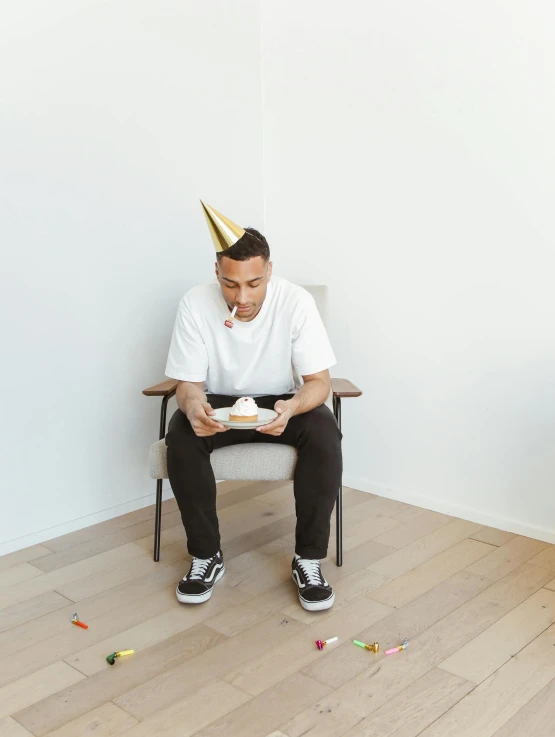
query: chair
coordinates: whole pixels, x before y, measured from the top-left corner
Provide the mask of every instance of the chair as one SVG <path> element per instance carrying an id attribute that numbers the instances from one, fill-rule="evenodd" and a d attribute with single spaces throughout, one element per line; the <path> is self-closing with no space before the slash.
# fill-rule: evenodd
<path id="1" fill-rule="evenodd" d="M 293 480 L 297 456 L 296 449 L 291 446 L 279 445 L 268 443 L 247 443 L 215 450 L 210 457 L 216 480 L 268 481 L 281 480 L 287 481 Z M 149 460 L 149 475 L 156 480 L 156 497 L 154 551 L 154 561 L 159 561 L 160 553 L 162 490 L 163 479 L 167 479 L 167 450 L 165 442 L 167 405 L 169 400 L 176 392 L 178 381 L 170 378 L 143 391 L 144 396 L 162 396 L 160 419 L 159 440 L 150 447 Z M 341 428 L 341 398 L 361 396 L 362 392 L 347 379 L 332 379 L 330 396 L 326 403 L 333 411 L 340 430 Z M 336 506 L 336 566 L 342 566 L 342 484 L 338 490 Z M 327 286 L 306 286 L 305 288 L 313 295 L 324 323 L 326 323 Z"/>

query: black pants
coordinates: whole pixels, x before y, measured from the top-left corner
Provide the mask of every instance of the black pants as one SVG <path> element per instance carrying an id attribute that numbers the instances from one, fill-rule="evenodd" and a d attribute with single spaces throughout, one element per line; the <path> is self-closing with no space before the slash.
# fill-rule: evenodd
<path id="1" fill-rule="evenodd" d="M 194 557 L 209 558 L 220 550 L 220 537 L 216 506 L 216 485 L 209 454 L 216 449 L 240 443 L 276 443 L 295 446 L 299 454 L 294 477 L 294 490 L 297 521 L 296 528 L 296 553 L 304 558 L 321 559 L 326 558 L 330 532 L 330 519 L 341 482 L 342 470 L 341 435 L 334 416 L 327 406 L 323 405 L 306 413 L 291 418 L 282 436 L 265 435 L 254 430 L 231 430 L 208 437 L 196 436 L 187 417 L 179 410 L 172 417 L 166 437 L 168 473 L 172 489 L 180 510 L 188 541 L 188 551 Z M 232 406 L 237 398 L 219 395 L 209 395 L 208 400 L 213 408 Z M 257 397 L 256 401 L 259 407 L 272 409 L 278 399 L 288 399 L 291 395 Z"/>

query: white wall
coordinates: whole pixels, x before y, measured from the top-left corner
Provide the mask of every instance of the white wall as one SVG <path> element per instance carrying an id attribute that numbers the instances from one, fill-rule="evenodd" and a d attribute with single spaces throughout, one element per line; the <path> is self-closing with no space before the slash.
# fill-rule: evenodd
<path id="1" fill-rule="evenodd" d="M 555 201 L 555 6 L 546 0 L 395 1 L 265 0 L 262 4 L 266 234 L 274 249 L 275 268 L 303 282 L 326 283 L 330 286 L 332 338 L 340 360 L 337 372 L 363 387 L 364 397 L 344 402 L 346 482 L 352 485 L 555 542 L 555 301 L 553 290 L 555 223 L 552 206 Z"/>
<path id="2" fill-rule="evenodd" d="M 2 480 L 1 553 L 151 502 L 153 486 L 146 473 L 146 449 L 157 433 L 158 401 L 140 396 L 141 389 L 161 379 L 177 300 L 188 287 L 209 277 L 214 259 L 198 202 L 199 195 L 238 221 L 264 228 L 273 248 L 276 271 L 305 283 L 329 284 L 331 336 L 340 360 L 336 371 L 364 388 L 363 398 L 344 402 L 346 483 L 555 542 L 555 363 L 553 269 L 555 7 L 546 0 L 453 2 L 270 0 L 251 0 L 170 1 L 22 0 L 4 8 L 0 33 L 0 173 L 2 369 Z"/>
<path id="3" fill-rule="evenodd" d="M 211 278 L 214 254 L 198 200 L 199 196 L 246 225 L 263 226 L 261 97 L 259 11 L 257 0 L 195 2 L 172 0 L 55 0 L 51 2 L 21 0 L 3 6 L 0 33 L 0 207 L 2 258 L 1 278 L 2 500 L 0 554 L 151 502 L 154 484 L 147 475 L 148 445 L 157 438 L 159 400 L 143 397 L 140 390 L 163 379 L 166 354 L 178 300 L 191 285 Z"/>

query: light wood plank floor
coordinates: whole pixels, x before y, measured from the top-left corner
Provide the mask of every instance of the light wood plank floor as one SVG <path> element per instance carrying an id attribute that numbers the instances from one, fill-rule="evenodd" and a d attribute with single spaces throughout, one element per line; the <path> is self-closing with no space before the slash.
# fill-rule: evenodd
<path id="1" fill-rule="evenodd" d="M 174 586 L 189 566 L 184 534 L 174 499 L 164 503 L 161 562 L 152 562 L 153 510 L 152 506 L 0 558 L 0 737 L 78 737 L 84 735 L 142 737 L 417 737 L 553 737 L 555 718 L 555 546 L 346 488 L 344 494 L 344 567 L 335 567 L 333 535 L 324 569 L 336 592 L 336 604 L 329 612 L 309 613 L 299 607 L 289 568 L 294 549 L 294 506 L 291 484 L 226 482 L 219 485 L 218 504 L 227 572 L 208 603 L 192 608 L 177 603 Z M 382 651 L 410 637 L 409 649 L 390 657 L 356 648 L 351 640 L 379 641 Z M 104 658 L 112 651 L 133 648 L 136 654 L 109 666 Z M 319 652 L 313 641 L 337 636 L 338 642 Z M 70 623 L 74 610 L 90 627 L 86 631 Z"/>

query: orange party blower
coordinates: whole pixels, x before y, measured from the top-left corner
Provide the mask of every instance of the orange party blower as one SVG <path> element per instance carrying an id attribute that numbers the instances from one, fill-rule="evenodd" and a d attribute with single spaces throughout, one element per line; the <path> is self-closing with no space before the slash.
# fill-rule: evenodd
<path id="1" fill-rule="evenodd" d="M 78 626 L 84 629 L 88 629 L 88 625 L 82 622 L 78 619 L 78 614 L 74 613 L 72 617 L 72 622 Z"/>

